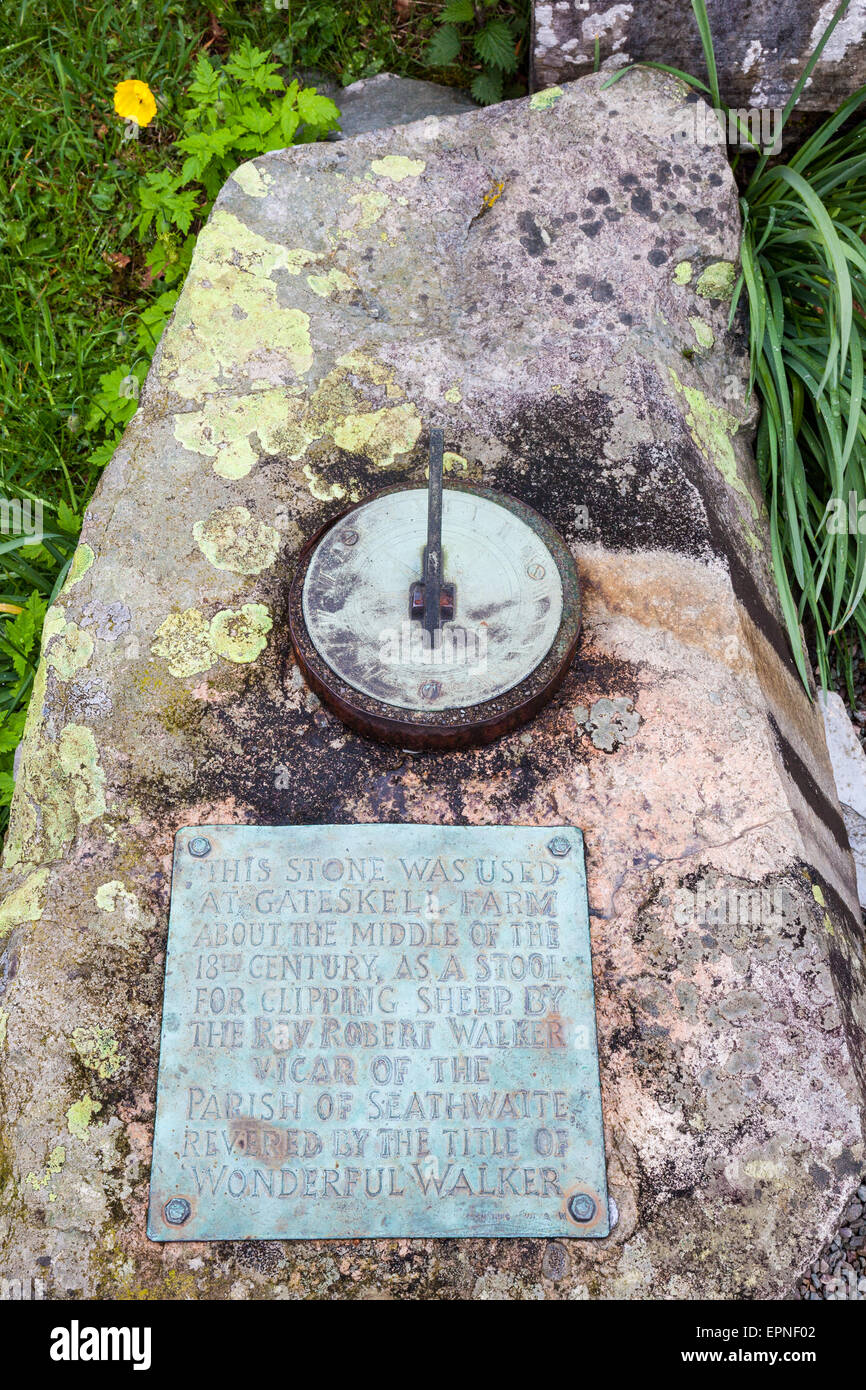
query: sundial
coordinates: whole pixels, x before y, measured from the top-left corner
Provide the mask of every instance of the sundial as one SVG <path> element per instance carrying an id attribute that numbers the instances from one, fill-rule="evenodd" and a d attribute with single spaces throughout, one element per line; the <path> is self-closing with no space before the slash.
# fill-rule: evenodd
<path id="1" fill-rule="evenodd" d="M 298 661 L 309 684 L 344 722 L 363 733 L 410 748 L 454 748 L 494 739 L 533 717 L 560 686 L 574 655 L 580 630 L 579 582 L 574 561 L 564 541 L 544 518 L 524 503 L 494 490 L 461 483 L 443 488 L 443 432 L 431 430 L 428 488 L 388 488 L 342 513 L 326 525 L 302 550 L 290 593 L 290 629 Z"/>

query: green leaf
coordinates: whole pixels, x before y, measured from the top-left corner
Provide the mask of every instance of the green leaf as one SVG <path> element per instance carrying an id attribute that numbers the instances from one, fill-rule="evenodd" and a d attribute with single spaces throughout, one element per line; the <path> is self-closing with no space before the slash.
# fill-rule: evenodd
<path id="1" fill-rule="evenodd" d="M 506 73 L 512 73 L 518 64 L 515 50 L 516 38 L 509 24 L 500 18 L 493 18 L 475 35 L 473 47 L 484 63 Z"/>
<path id="2" fill-rule="evenodd" d="M 429 41 L 424 52 L 425 63 L 432 67 L 445 67 L 454 62 L 460 52 L 461 44 L 461 36 L 453 25 L 445 23 L 440 26 Z"/>
<path id="3" fill-rule="evenodd" d="M 20 613 L 16 615 L 12 621 L 6 621 L 0 634 L 0 642 L 9 654 L 17 676 L 20 680 L 32 663 L 29 659 L 41 631 L 48 602 L 37 592 L 30 593 Z"/>
<path id="4" fill-rule="evenodd" d="M 298 92 L 297 107 L 299 118 L 306 125 L 312 126 L 322 131 L 326 131 L 335 128 L 339 125 L 340 117 L 339 109 L 331 99 L 317 92 L 315 88 L 303 88 Z"/>
<path id="5" fill-rule="evenodd" d="M 218 98 L 221 82 L 220 76 L 204 53 L 200 52 L 197 57 L 193 80 L 188 91 L 188 96 L 194 104 L 200 106 L 214 103 Z"/>
<path id="6" fill-rule="evenodd" d="M 442 22 L 452 24 L 474 22 L 475 12 L 472 0 L 451 0 L 443 9 L 439 17 Z"/>
<path id="7" fill-rule="evenodd" d="M 492 105 L 502 100 L 502 78 L 500 74 L 486 68 L 474 78 L 470 88 L 471 95 L 482 105 Z"/>
<path id="8" fill-rule="evenodd" d="M 81 518 L 68 505 L 65 500 L 61 499 L 58 505 L 57 522 L 59 529 L 67 532 L 71 535 L 77 537 L 81 529 Z"/>

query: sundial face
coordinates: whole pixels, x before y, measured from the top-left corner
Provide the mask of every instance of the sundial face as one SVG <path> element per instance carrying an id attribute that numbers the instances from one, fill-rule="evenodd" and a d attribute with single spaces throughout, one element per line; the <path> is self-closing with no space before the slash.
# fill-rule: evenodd
<path id="1" fill-rule="evenodd" d="M 376 496 L 327 533 L 316 550 L 303 585 L 303 613 L 308 632 L 329 667 L 355 690 L 403 709 L 443 710 L 453 706 L 476 706 L 503 694 L 524 681 L 550 651 L 562 618 L 562 582 L 552 553 L 534 530 L 514 512 L 485 496 L 449 490 L 443 496 L 443 569 L 455 591 L 455 617 L 440 630 L 438 662 L 435 642 L 426 644 L 430 662 L 424 664 L 423 626 L 409 616 L 409 588 L 422 572 L 427 526 L 427 489 L 414 489 Z"/>
<path id="2" fill-rule="evenodd" d="M 442 434 L 432 431 L 430 486 L 386 489 L 338 516 L 303 549 L 292 584 L 289 621 L 295 653 L 308 683 L 344 721 L 361 732 L 411 748 L 449 748 L 494 738 L 532 717 L 558 688 L 574 655 L 580 627 L 579 585 L 572 555 L 554 529 L 530 507 L 504 494 L 463 484 L 442 489 Z"/>

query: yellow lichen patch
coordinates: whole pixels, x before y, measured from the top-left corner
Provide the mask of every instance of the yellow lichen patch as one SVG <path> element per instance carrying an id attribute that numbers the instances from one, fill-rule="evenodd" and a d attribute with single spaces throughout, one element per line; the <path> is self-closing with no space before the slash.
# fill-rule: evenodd
<path id="1" fill-rule="evenodd" d="M 344 272 L 336 268 L 333 268 L 324 275 L 307 275 L 306 280 L 311 291 L 322 298 L 331 299 L 338 295 L 352 292 L 357 288 L 354 280 Z"/>
<path id="2" fill-rule="evenodd" d="M 88 824 L 105 813 L 106 805 L 104 795 L 105 775 L 99 764 L 99 754 L 92 731 L 84 725 L 70 724 L 63 729 L 57 746 L 60 766 L 68 779 L 75 815 L 79 824 Z"/>
<path id="3" fill-rule="evenodd" d="M 546 111 L 552 108 L 563 94 L 563 88 L 554 86 L 533 94 L 530 100 L 530 109 L 536 111 Z"/>
<path id="4" fill-rule="evenodd" d="M 336 444 L 349 452 L 362 454 L 379 467 L 389 467 L 397 455 L 411 451 L 421 433 L 422 421 L 413 403 L 406 403 L 398 406 L 386 407 L 363 414 L 349 415 L 334 428 L 333 437 Z"/>
<path id="5" fill-rule="evenodd" d="M 89 1095 L 85 1095 L 78 1101 L 72 1104 L 66 1112 L 67 1126 L 68 1132 L 75 1138 L 87 1143 L 89 1124 L 94 1114 L 101 1110 L 102 1104 L 92 1099 Z"/>
<path id="6" fill-rule="evenodd" d="M 121 908 L 125 921 L 130 922 L 138 921 L 141 915 L 141 910 L 136 895 L 127 889 L 121 880 L 111 880 L 99 886 L 95 894 L 95 902 L 100 911 L 107 913 L 111 913 Z"/>
<path id="7" fill-rule="evenodd" d="M 58 1145 L 50 1153 L 44 1174 L 33 1172 L 28 1173 L 25 1182 L 32 1188 L 38 1191 L 48 1186 L 53 1178 L 59 1173 L 65 1164 L 66 1152 L 62 1145 Z"/>
<path id="8" fill-rule="evenodd" d="M 186 449 L 214 459 L 213 471 L 223 478 L 236 479 L 246 476 L 258 460 L 259 453 L 276 453 L 297 443 L 297 422 L 302 408 L 300 401 L 281 390 L 265 390 L 249 395 L 220 395 L 206 401 L 202 410 L 174 414 L 174 436 Z"/>
<path id="9" fill-rule="evenodd" d="M 5 862 L 8 868 L 18 863 L 60 858 L 71 845 L 78 827 L 88 824 L 105 813 L 106 806 L 104 794 L 105 779 L 93 734 L 85 725 L 68 724 L 54 743 L 35 737 L 25 748 L 15 796 L 15 813 L 5 849 Z"/>
<path id="10" fill-rule="evenodd" d="M 161 380 L 186 399 L 193 399 L 231 384 L 232 374 L 244 370 L 253 378 L 270 383 L 275 373 L 287 368 L 299 376 L 309 370 L 312 360 L 308 315 L 296 308 L 280 306 L 272 273 L 279 268 L 291 269 L 288 250 L 261 237 L 228 211 L 216 211 L 200 234 L 193 262 L 172 323 L 165 336 L 160 367 Z"/>
<path id="11" fill-rule="evenodd" d="M 424 160 L 414 160 L 405 156 L 389 155 L 373 161 L 370 166 L 372 172 L 378 176 L 383 177 L 395 182 L 401 182 L 407 178 L 419 176 L 424 170 L 426 165 Z"/>
<path id="12" fill-rule="evenodd" d="M 5 1045 L 7 1033 L 7 1026 L 9 1015 L 7 1010 L 0 1008 L 0 1048 Z"/>
<path id="13" fill-rule="evenodd" d="M 358 210 L 350 224 L 345 230 L 350 235 L 359 233 L 367 230 L 379 220 L 388 206 L 390 201 L 387 195 L 378 191 L 358 193 L 349 199 L 350 208 Z"/>
<path id="14" fill-rule="evenodd" d="M 286 251 L 284 268 L 293 275 L 299 275 L 306 266 L 317 263 L 323 259 L 321 254 L 302 248 L 294 248 Z"/>
<path id="15" fill-rule="evenodd" d="M 445 472 L 465 472 L 468 468 L 468 462 L 466 458 L 454 452 L 445 451 L 443 455 L 443 468 Z"/>
<path id="16" fill-rule="evenodd" d="M 824 909 L 823 925 L 828 934 L 834 935 L 834 932 L 831 920 L 826 910 L 826 904 L 822 889 L 816 884 L 812 884 L 812 894 L 814 899 L 819 906 Z"/>
<path id="17" fill-rule="evenodd" d="M 268 633 L 272 627 L 272 619 L 266 606 L 259 603 L 244 604 L 239 610 L 222 610 L 215 615 L 210 626 L 210 636 L 213 649 L 219 656 L 236 663 L 249 663 L 255 661 L 265 647 Z"/>
<path id="18" fill-rule="evenodd" d="M 702 391 L 682 384 L 673 368 L 669 368 L 675 389 L 684 398 L 688 409 L 684 419 L 693 440 L 705 459 L 716 467 L 730 487 L 745 498 L 755 519 L 759 516 L 758 506 L 750 491 L 739 476 L 731 439 L 740 430 L 740 423 L 736 417 L 709 401 Z"/>
<path id="19" fill-rule="evenodd" d="M 202 552 L 215 568 L 245 575 L 257 574 L 273 565 L 278 554 L 281 538 L 276 528 L 254 518 L 246 507 L 239 505 L 214 510 L 206 520 L 195 523 L 193 530 L 195 540 Z"/>
<path id="20" fill-rule="evenodd" d="M 118 1041 L 109 1030 L 98 1025 L 83 1025 L 74 1029 L 71 1036 L 72 1046 L 84 1066 L 95 1073 L 100 1079 L 107 1080 L 114 1076 L 126 1060 L 120 1053 Z"/>
<path id="21" fill-rule="evenodd" d="M 722 300 L 731 298 L 736 281 L 736 272 L 735 267 L 731 262 L 723 261 L 717 261 L 708 265 L 698 278 L 695 287 L 695 292 L 700 296 L 705 298 Z"/>
<path id="22" fill-rule="evenodd" d="M 74 553 L 63 589 L 64 593 L 84 576 L 94 563 L 95 553 L 87 543 L 80 543 Z"/>
<path id="23" fill-rule="evenodd" d="M 309 464 L 304 464 L 303 473 L 307 480 L 311 495 L 318 500 L 324 501 L 341 500 L 346 496 L 346 489 L 341 483 L 328 484 Z"/>
<path id="24" fill-rule="evenodd" d="M 69 680 L 90 661 L 94 648 L 94 637 L 85 629 L 81 629 L 74 623 L 67 623 L 51 643 L 46 652 L 46 664 L 55 670 L 58 679 L 65 682 Z"/>
<path id="25" fill-rule="evenodd" d="M 689 316 L 689 322 L 692 328 L 699 347 L 707 351 L 713 347 L 715 342 L 714 334 L 711 327 L 703 320 L 697 316 Z"/>
<path id="26" fill-rule="evenodd" d="M 260 170 L 254 161 L 250 161 L 236 168 L 231 176 L 248 196 L 255 198 L 261 198 L 266 196 L 274 181 L 272 176 L 266 171 Z"/>
<path id="27" fill-rule="evenodd" d="M 16 927 L 26 922 L 33 922 L 41 917 L 44 906 L 42 894 L 49 872 L 47 868 L 35 869 L 17 888 L 7 894 L 0 905 L 0 939 Z"/>
<path id="28" fill-rule="evenodd" d="M 674 283 L 682 286 L 687 284 L 691 281 L 693 274 L 693 267 L 691 261 L 685 260 L 676 265 L 673 276 Z"/>
<path id="29" fill-rule="evenodd" d="M 194 607 L 168 616 L 157 630 L 150 653 L 165 660 L 172 675 L 182 678 L 196 675 L 208 670 L 215 664 L 216 658 L 211 646 L 209 624 L 200 611 Z"/>
<path id="30" fill-rule="evenodd" d="M 459 403 L 462 399 L 462 394 L 458 386 L 454 385 L 444 392 L 444 397 L 446 401 L 452 404 Z"/>

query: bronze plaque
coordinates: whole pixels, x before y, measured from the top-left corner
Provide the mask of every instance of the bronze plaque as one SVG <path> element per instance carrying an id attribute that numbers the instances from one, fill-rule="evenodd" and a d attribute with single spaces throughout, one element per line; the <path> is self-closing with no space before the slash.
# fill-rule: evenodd
<path id="1" fill-rule="evenodd" d="M 609 1227 L 582 834 L 574 827 L 449 827 L 420 825 L 190 826 L 176 836 L 148 1231 L 153 1240 L 252 1239 L 400 1236 L 605 1236 Z"/>

